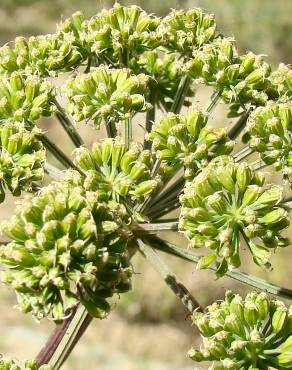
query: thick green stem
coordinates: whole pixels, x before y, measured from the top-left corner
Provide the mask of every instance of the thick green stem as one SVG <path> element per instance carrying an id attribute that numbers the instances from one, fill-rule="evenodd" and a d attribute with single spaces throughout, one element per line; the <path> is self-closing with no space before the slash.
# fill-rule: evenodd
<path id="1" fill-rule="evenodd" d="M 226 272 L 226 276 L 227 276 L 238 281 L 242 283 L 264 291 L 271 294 L 287 299 L 292 300 L 292 290 L 285 288 L 280 287 L 274 284 L 268 282 L 262 279 L 246 273 L 235 270 Z M 176 245 L 166 241 L 154 236 L 147 236 L 147 240 L 153 248 L 175 256 L 183 259 L 187 261 L 192 262 L 197 264 L 200 260 L 200 256 L 197 256 L 193 251 Z M 215 264 L 214 266 L 207 268 L 215 272 L 216 272 L 218 266 Z"/>
<path id="2" fill-rule="evenodd" d="M 238 137 L 244 128 L 245 127 L 248 116 L 248 114 L 243 114 L 240 118 L 230 130 L 228 133 L 228 137 L 233 140 L 234 139 Z"/>
<path id="3" fill-rule="evenodd" d="M 116 126 L 114 122 L 109 121 L 109 122 L 106 123 L 106 128 L 107 134 L 109 138 L 113 138 L 117 136 L 117 131 Z"/>
<path id="4" fill-rule="evenodd" d="M 170 271 L 168 267 L 165 263 L 151 247 L 151 245 L 149 245 L 143 240 L 138 239 L 138 243 L 140 250 L 145 257 L 152 265 L 155 269 L 162 277 L 168 286 L 181 301 L 191 314 L 196 310 L 202 311 L 201 307 L 197 301 L 191 294 L 184 285 L 180 283 L 175 275 Z"/>
<path id="5" fill-rule="evenodd" d="M 54 99 L 54 103 L 56 106 L 58 110 L 56 114 L 57 117 L 62 126 L 76 147 L 79 147 L 85 144 L 71 121 L 61 106 L 56 99 Z"/>
<path id="6" fill-rule="evenodd" d="M 49 163 L 46 163 L 44 169 L 47 174 L 54 180 L 59 179 L 62 177 L 62 171 L 57 168 Z"/>
<path id="7" fill-rule="evenodd" d="M 51 141 L 48 137 L 44 135 L 40 135 L 39 138 L 40 140 L 43 144 L 52 154 L 65 168 L 72 168 L 77 169 L 76 167 L 69 157 Z"/>
<path id="8" fill-rule="evenodd" d="M 180 207 L 180 203 L 179 200 L 174 200 L 174 201 L 168 204 L 162 209 L 147 213 L 147 215 L 152 221 L 158 219 Z"/>
<path id="9" fill-rule="evenodd" d="M 257 160 L 250 164 L 251 167 L 254 171 L 259 170 L 269 165 L 267 165 L 267 164 L 260 159 Z"/>
<path id="10" fill-rule="evenodd" d="M 254 153 L 254 150 L 248 146 L 245 147 L 233 156 L 233 157 L 235 161 L 235 162 L 239 162 L 247 157 L 253 153 Z"/>
<path id="11" fill-rule="evenodd" d="M 132 121 L 130 117 L 123 122 L 124 128 L 124 138 L 125 146 L 126 150 L 128 150 L 131 142 L 132 140 Z"/>
<path id="12" fill-rule="evenodd" d="M 145 129 L 147 133 L 151 132 L 152 126 L 155 120 L 155 96 L 155 92 L 152 88 L 150 91 L 149 103 L 150 102 L 152 106 L 152 108 L 146 112 L 146 116 Z M 145 137 L 143 145 L 144 149 L 151 149 L 151 145 L 152 145 L 150 141 L 145 140 Z"/>
<path id="13" fill-rule="evenodd" d="M 182 79 L 180 83 L 180 85 L 178 89 L 171 108 L 170 111 L 176 114 L 178 114 L 183 106 L 184 101 L 191 82 L 191 78 L 187 75 L 185 75 Z"/>
<path id="14" fill-rule="evenodd" d="M 219 101 L 221 97 L 221 93 L 223 92 L 219 91 L 218 92 L 214 92 L 214 93 L 211 98 L 210 102 L 205 110 L 207 114 L 208 113 L 211 113 L 212 111 L 215 107 Z"/>
<path id="15" fill-rule="evenodd" d="M 54 370 L 58 370 L 64 362 L 68 357 L 75 346 L 81 337 L 92 320 L 92 318 L 84 307 L 80 305 L 80 306 L 72 310 L 71 315 L 55 328 L 54 332 L 52 333 L 47 342 L 40 352 L 37 357 L 37 363 L 38 367 L 44 364 L 50 364 Z"/>
<path id="16" fill-rule="evenodd" d="M 172 197 L 173 194 L 179 194 L 185 183 L 185 179 L 181 175 L 177 180 L 166 189 L 158 194 L 150 203 L 149 205 L 149 209 L 150 213 L 154 208 L 160 207 L 160 204 L 165 203 L 163 202 L 168 201 L 169 197 Z"/>
<path id="17" fill-rule="evenodd" d="M 138 224 L 137 229 L 138 231 L 142 230 L 143 231 L 151 232 L 166 231 L 177 231 L 178 229 L 178 220 L 173 220 L 175 221 L 165 221 L 154 223 L 148 223 Z"/>

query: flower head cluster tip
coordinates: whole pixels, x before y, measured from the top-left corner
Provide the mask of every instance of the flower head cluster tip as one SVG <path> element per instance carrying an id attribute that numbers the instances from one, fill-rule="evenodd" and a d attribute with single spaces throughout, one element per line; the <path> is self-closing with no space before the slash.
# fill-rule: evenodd
<path id="1" fill-rule="evenodd" d="M 113 139 L 109 138 L 104 140 L 100 143 L 94 143 L 91 150 L 83 147 L 76 149 L 74 155 L 74 162 L 82 171 L 85 175 L 84 185 L 85 189 L 100 190 L 104 191 L 115 200 L 126 199 L 130 202 L 141 202 L 152 192 L 157 188 L 161 181 L 159 177 L 152 178 L 151 175 L 153 164 L 153 160 L 150 151 L 142 149 L 138 143 L 132 142 L 129 149 L 127 151 L 125 144 L 117 137 Z"/>
<path id="2" fill-rule="evenodd" d="M 35 127 L 30 131 L 26 130 L 23 123 L 13 122 L 6 122 L 5 125 L 0 126 L 0 142 L 1 146 L 0 153 L 0 200 L 3 201 L 5 196 L 5 190 L 8 189 L 15 196 L 19 196 L 22 190 L 30 190 L 33 181 L 38 181 L 42 180 L 44 174 L 43 167 L 45 156 L 45 152 L 37 136 L 41 132 Z"/>
<path id="3" fill-rule="evenodd" d="M 261 55 L 257 55 L 250 53 L 242 56 L 238 56 L 234 39 L 221 37 L 210 44 L 205 44 L 199 49 L 194 49 L 193 54 L 193 58 L 188 61 L 186 65 L 186 69 L 188 74 L 197 81 L 212 86 L 220 93 L 223 100 L 231 105 L 230 116 L 236 116 L 242 113 L 241 107 L 248 111 L 251 107 L 266 104 L 269 98 L 277 97 L 277 92 L 270 79 L 271 72 L 271 68 Z"/>
<path id="4" fill-rule="evenodd" d="M 19 363 L 9 358 L 3 357 L 0 360 L 0 369 L 3 370 L 52 370 L 51 366 L 47 364 L 40 366 L 38 366 L 35 360 L 26 360 L 23 367 L 18 364 Z"/>
<path id="5" fill-rule="evenodd" d="M 112 201 L 108 201 L 108 196 L 105 192 L 85 190 L 82 185 L 83 177 L 76 172 L 69 170 L 64 181 L 54 183 L 42 189 L 39 195 L 23 200 L 20 204 L 11 220 L 2 224 L 2 232 L 13 240 L 7 245 L 2 245 L 0 249 L 0 262 L 9 269 L 2 273 L 2 281 L 14 288 L 17 295 L 19 309 L 24 312 L 31 312 L 37 318 L 51 316 L 55 319 L 62 319 L 69 308 L 81 302 L 93 316 L 102 317 L 108 312 L 109 308 L 106 298 L 111 297 L 114 293 L 126 291 L 130 288 L 130 278 L 131 272 L 128 253 L 126 247 L 129 236 L 127 229 L 128 218 L 124 206 Z"/>
<path id="6" fill-rule="evenodd" d="M 212 42 L 216 36 L 216 26 L 214 14 L 206 14 L 199 8 L 194 8 L 186 11 L 184 10 L 173 10 L 163 19 L 159 29 L 163 35 L 165 47 L 173 51 L 181 53 L 183 55 L 188 55 L 192 53 L 193 48 Z"/>
<path id="7" fill-rule="evenodd" d="M 5 123 L 6 120 L 12 120 L 20 122 L 24 121 L 28 123 L 35 121 L 41 117 L 50 116 L 54 111 L 54 106 L 52 105 L 53 91 L 53 87 L 48 81 L 44 81 L 35 75 L 24 76 L 20 73 L 16 72 L 7 77 L 1 77 L 0 82 L 0 123 Z"/>
<path id="8" fill-rule="evenodd" d="M 145 111 L 151 107 L 145 100 L 144 95 L 147 87 L 148 77 L 142 74 L 136 76 L 131 74 L 130 70 L 126 69 L 112 69 L 106 66 L 100 66 L 92 69 L 90 73 L 78 75 L 77 77 L 68 80 L 66 90 L 69 101 L 68 111 L 72 114 L 74 119 L 78 121 L 92 119 L 95 125 L 99 125 L 103 122 L 116 122 L 130 118 L 136 113 Z"/>
<path id="9" fill-rule="evenodd" d="M 211 162 L 193 181 L 188 183 L 180 200 L 182 205 L 180 226 L 190 241 L 190 245 L 195 248 L 205 247 L 211 249 L 212 253 L 201 258 L 199 267 L 205 268 L 213 264 L 217 259 L 220 263 L 217 269 L 218 275 L 224 275 L 229 269 L 240 266 L 240 238 L 243 238 L 256 263 L 270 268 L 269 259 L 271 254 L 270 249 L 286 246 L 288 241 L 281 236 L 281 231 L 289 225 L 289 214 L 278 204 L 282 199 L 282 190 L 281 186 L 264 185 L 265 178 L 259 173 L 255 173 L 246 163 L 236 164 L 231 157 L 218 157 Z"/>
<path id="10" fill-rule="evenodd" d="M 148 14 L 136 5 L 125 7 L 117 3 L 110 10 L 105 9 L 84 23 L 83 26 L 84 38 L 90 49 L 94 53 L 99 57 L 105 56 L 114 62 L 121 62 L 126 65 L 128 60 L 146 50 L 150 50 L 155 48 L 161 44 L 161 38 L 157 32 L 157 28 L 160 23 L 160 18 Z"/>
<path id="11" fill-rule="evenodd" d="M 156 122 L 153 126 L 150 134 L 148 134 L 147 139 L 153 142 L 152 148 L 158 158 L 166 164 L 166 168 L 171 168 L 172 172 L 183 165 L 185 168 L 185 177 L 189 179 L 194 177 L 201 168 L 207 165 L 210 159 L 219 155 L 228 154 L 233 150 L 233 142 L 229 140 L 225 129 L 214 129 L 205 127 L 208 119 L 207 115 L 201 111 L 195 108 L 191 108 L 186 115 L 182 115 L 169 113 Z M 216 146 L 216 150 L 212 151 L 212 149 Z"/>
<path id="12" fill-rule="evenodd" d="M 291 184 L 292 182 L 292 105 L 290 101 L 278 103 L 271 101 L 264 107 L 260 107 L 251 113 L 247 125 L 247 136 L 249 140 L 249 144 L 252 149 L 260 153 L 262 160 L 269 165 L 273 164 L 276 170 L 282 172 L 283 178 Z"/>
<path id="13" fill-rule="evenodd" d="M 62 72 L 67 72 L 79 66 L 79 65 L 85 58 L 76 45 L 76 37 L 72 34 L 61 31 L 52 34 L 33 36 L 28 39 L 21 37 L 17 37 L 14 42 L 13 46 L 8 45 L 8 44 L 0 48 L 0 74 L 10 74 L 16 71 L 27 74 L 36 74 L 40 76 L 55 76 Z"/>
<path id="14" fill-rule="evenodd" d="M 271 368 L 280 369 L 291 369 L 292 365 L 292 306 L 288 309 L 281 301 L 269 299 L 266 293 L 249 293 L 245 299 L 229 291 L 222 302 L 215 303 L 207 307 L 206 313 L 195 313 L 193 316 L 193 322 L 198 328 L 201 334 L 203 342 L 198 350 L 193 348 L 189 352 L 189 356 L 196 362 L 209 361 L 213 361 L 217 364 L 212 366 L 208 369 L 221 370 L 251 370 L 255 369 L 266 370 Z"/>

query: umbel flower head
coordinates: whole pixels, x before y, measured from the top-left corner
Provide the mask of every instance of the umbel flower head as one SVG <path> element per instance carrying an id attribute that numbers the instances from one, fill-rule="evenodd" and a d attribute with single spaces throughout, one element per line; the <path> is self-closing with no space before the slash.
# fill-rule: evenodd
<path id="1" fill-rule="evenodd" d="M 54 183 L 42 189 L 38 195 L 25 199 L 19 204 L 13 217 L 2 224 L 2 232 L 12 240 L 9 244 L 0 246 L 0 261 L 8 269 L 2 273 L 2 281 L 15 289 L 17 296 L 19 309 L 24 312 L 30 312 L 39 319 L 48 315 L 57 320 L 64 318 L 68 309 L 81 302 L 94 317 L 102 317 L 110 310 L 106 298 L 111 297 L 114 293 L 126 291 L 130 288 L 130 280 L 131 271 L 127 248 L 127 240 L 129 236 L 127 229 L 128 218 L 124 206 L 113 201 L 109 201 L 106 192 L 85 190 L 83 186 L 83 177 L 77 172 L 68 170 L 67 175 L 63 181 Z"/>
<path id="2" fill-rule="evenodd" d="M 201 9 L 197 8 L 186 10 L 172 10 L 162 21 L 158 29 L 163 34 L 165 47 L 173 51 L 178 52 L 184 55 L 190 55 L 193 49 L 202 45 L 213 41 L 216 36 L 216 26 L 214 14 L 204 14 Z"/>
<path id="3" fill-rule="evenodd" d="M 51 366 L 47 364 L 43 365 L 39 367 L 38 366 L 35 360 L 29 360 L 25 361 L 24 366 L 25 367 L 20 366 L 17 362 L 9 358 L 3 357 L 0 360 L 0 369 L 3 370 L 53 370 Z"/>
<path id="4" fill-rule="evenodd" d="M 43 81 L 38 77 L 34 75 L 25 76 L 20 73 L 16 72 L 11 74 L 11 76 L 0 76 L 0 123 L 9 120 L 14 120 L 20 122 L 24 121 L 29 124 L 43 116 L 50 116 L 54 110 L 54 106 L 52 105 L 53 93 L 53 86 L 47 81 Z"/>
<path id="5" fill-rule="evenodd" d="M 173 103 L 181 81 L 184 75 L 183 68 L 183 62 L 179 59 L 175 53 L 163 53 L 160 51 L 155 50 L 151 51 L 145 51 L 139 59 L 132 59 L 130 65 L 131 70 L 136 74 L 143 73 L 150 76 L 148 85 L 152 95 L 152 99 L 159 107 L 168 111 L 171 109 Z M 186 93 L 186 97 L 183 105 L 188 106 L 191 104 L 188 98 L 193 97 L 195 93 L 191 83 Z"/>
<path id="6" fill-rule="evenodd" d="M 17 37 L 14 42 L 13 47 L 7 44 L 0 48 L 0 74 L 10 74 L 16 71 L 24 72 L 26 74 L 36 74 L 40 76 L 55 76 L 60 72 L 67 72 L 79 66 L 84 59 L 84 57 L 76 45 L 75 35 L 61 31 L 60 32 L 45 35 L 33 36 L 28 39 L 21 37 Z"/>
<path id="7" fill-rule="evenodd" d="M 228 291 L 223 302 L 217 302 L 207 307 L 206 313 L 195 312 L 193 316 L 193 322 L 198 328 L 201 334 L 203 342 L 198 350 L 193 348 L 187 353 L 195 362 L 210 361 L 217 363 L 212 365 L 208 369 L 221 370 L 267 370 L 272 368 L 279 369 L 292 369 L 292 305 L 289 309 L 281 301 L 269 299 L 266 293 L 249 293 L 245 299 Z"/>
<path id="8" fill-rule="evenodd" d="M 213 264 L 216 260 L 220 262 L 217 267 L 217 275 L 223 275 L 230 269 L 240 266 L 240 237 L 244 239 L 255 263 L 262 266 L 270 267 L 269 260 L 271 254 L 270 249 L 287 246 L 287 240 L 281 236 L 281 231 L 289 225 L 288 213 L 278 204 L 282 199 L 282 188 L 274 185 L 264 185 L 265 180 L 262 174 L 256 173 L 246 163 L 236 164 L 231 157 L 217 157 L 192 181 L 187 184 L 180 199 L 182 206 L 180 226 L 190 241 L 190 245 L 195 248 L 207 247 L 213 251 L 200 259 L 199 268 L 205 268 Z"/>
<path id="9" fill-rule="evenodd" d="M 104 191 L 115 200 L 118 201 L 123 198 L 127 198 L 128 202 L 141 202 L 152 192 L 157 188 L 161 181 L 159 177 L 152 178 L 151 173 L 153 165 L 153 160 L 150 151 L 142 149 L 138 143 L 132 142 L 129 149 L 127 151 L 125 144 L 117 137 L 113 139 L 111 138 L 105 139 L 99 143 L 94 143 L 91 150 L 81 147 L 75 150 L 74 157 L 74 162 L 82 171 L 85 175 L 84 185 L 85 189 L 100 190 Z"/>
<path id="10" fill-rule="evenodd" d="M 132 57 L 139 56 L 142 51 L 154 49 L 161 44 L 161 38 L 156 30 L 160 22 L 159 18 L 148 14 L 139 7 L 134 5 L 126 7 L 117 3 L 109 10 L 105 9 L 84 23 L 83 27 L 85 34 L 85 40 L 93 53 L 102 58 L 105 54 L 112 62 L 118 62 L 125 67 Z"/>
<path id="11" fill-rule="evenodd" d="M 92 119 L 95 125 L 99 125 L 103 122 L 117 122 L 132 117 L 135 113 L 146 111 L 151 106 L 145 102 L 144 94 L 147 88 L 148 78 L 146 75 L 142 74 L 136 76 L 131 74 L 130 70 L 126 69 L 111 69 L 105 66 L 93 68 L 89 74 L 81 74 L 74 78 L 68 80 L 66 91 L 69 101 L 68 110 L 76 121 L 87 120 Z"/>
<path id="12" fill-rule="evenodd" d="M 199 169 L 207 165 L 210 159 L 221 154 L 229 154 L 233 148 L 233 142 L 229 140 L 225 129 L 213 129 L 205 127 L 208 119 L 207 115 L 201 111 L 195 108 L 190 108 L 186 115 L 182 115 L 170 113 L 163 117 L 154 124 L 150 133 L 146 138 L 153 142 L 152 148 L 156 154 L 158 158 L 174 171 L 182 165 L 185 165 L 185 178 L 193 178 Z M 216 150 L 212 152 L 213 145 L 217 145 Z"/>
<path id="13" fill-rule="evenodd" d="M 4 125 L 0 125 L 0 143 L 1 147 L 0 152 L 0 201 L 2 202 L 5 197 L 5 190 L 8 189 L 15 196 L 19 196 L 22 190 L 30 190 L 33 181 L 41 181 L 44 175 L 43 166 L 45 159 L 45 151 L 37 137 L 40 132 L 36 127 L 29 131 L 26 130 L 23 123 L 7 121 Z"/>
<path id="14" fill-rule="evenodd" d="M 271 73 L 270 80 L 277 92 L 280 97 L 284 96 L 291 97 L 292 95 L 292 71 L 290 67 L 282 63 L 280 63 L 277 69 Z"/>
<path id="15" fill-rule="evenodd" d="M 245 137 L 249 139 L 249 144 L 252 149 L 260 153 L 261 158 L 267 165 L 274 164 L 276 171 L 281 171 L 285 180 L 292 184 L 292 104 L 290 101 L 284 102 L 276 102 L 271 101 L 264 107 L 260 107 L 253 111 L 250 116 L 246 127 L 247 131 Z"/>
<path id="16" fill-rule="evenodd" d="M 271 67 L 264 61 L 262 56 L 249 53 L 239 57 L 235 45 L 234 39 L 221 37 L 216 39 L 213 43 L 204 45 L 199 49 L 194 49 L 193 53 L 193 57 L 186 65 L 187 74 L 198 82 L 213 86 L 220 93 L 223 100 L 232 105 L 229 116 L 237 116 L 240 112 L 240 108 L 244 107 L 248 110 L 250 106 L 264 105 L 268 99 L 277 96 L 277 92 L 269 79 L 271 71 Z"/>

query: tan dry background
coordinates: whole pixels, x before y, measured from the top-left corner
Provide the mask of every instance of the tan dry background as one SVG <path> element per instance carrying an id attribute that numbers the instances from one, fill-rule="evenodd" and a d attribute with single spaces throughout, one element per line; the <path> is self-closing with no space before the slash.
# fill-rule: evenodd
<path id="1" fill-rule="evenodd" d="M 94 321 L 63 369 L 69 370 L 190 370 L 194 368 L 194 364 L 186 358 L 186 351 L 193 344 L 199 341 L 198 333 L 191 325 L 186 312 L 153 270 L 140 256 L 136 256 L 133 261 L 136 273 L 133 279 L 133 291 L 122 296 L 112 304 L 116 307 L 107 320 Z M 156 14 L 163 15 L 171 8 L 200 6 L 216 14 L 218 24 L 226 35 L 234 35 L 242 52 L 249 50 L 270 55 L 269 61 L 274 65 L 280 62 L 290 63 L 292 55 L 292 0 L 200 0 L 196 1 L 148 0 L 146 1 L 120 1 L 124 4 L 131 4 L 135 3 Z M 89 16 L 95 13 L 99 8 L 112 6 L 113 1 L 75 0 L 0 0 L 0 40 L 2 44 L 19 35 L 29 35 L 54 31 L 56 22 L 67 17 L 75 10 L 82 10 Z M 29 315 L 23 315 L 11 307 L 15 304 L 14 294 L 2 285 L 0 291 L 0 333 L 0 353 L 21 359 L 34 357 L 54 326 L 45 320 L 37 325 Z M 244 287 L 226 278 L 216 281 L 213 273 L 206 271 L 197 272 L 194 265 L 170 257 L 165 259 L 179 277 L 199 300 L 204 305 L 222 297 L 225 289 L 231 288 L 237 291 L 245 292 Z M 291 248 L 279 252 L 273 257 L 274 272 L 266 273 L 251 264 L 249 258 L 245 258 L 241 269 L 291 288 Z M 72 149 L 71 144 L 56 123 L 48 120 L 41 124 L 68 154 Z M 225 126 L 230 123 L 226 118 L 224 106 L 219 106 L 213 114 L 211 124 Z M 91 129 L 80 125 L 79 130 L 89 145 L 100 135 Z M 13 199 L 8 199 L 6 203 L 0 207 L 0 219 L 6 218 L 13 211 Z M 196 98 L 204 107 L 210 92 L 200 90 Z M 183 237 L 169 234 L 164 236 L 181 245 L 185 244 Z M 141 131 L 135 134 L 141 138 Z"/>

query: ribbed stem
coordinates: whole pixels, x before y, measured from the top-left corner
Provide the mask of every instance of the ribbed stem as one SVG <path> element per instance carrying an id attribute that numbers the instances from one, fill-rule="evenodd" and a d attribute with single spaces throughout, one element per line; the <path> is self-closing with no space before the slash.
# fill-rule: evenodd
<path id="1" fill-rule="evenodd" d="M 137 229 L 139 231 L 141 230 L 149 232 L 156 231 L 154 232 L 161 231 L 177 231 L 178 229 L 178 220 L 176 219 L 177 220 L 153 223 L 146 223 L 138 224 Z M 135 232 L 135 227 L 134 230 Z"/>
<path id="2" fill-rule="evenodd" d="M 150 91 L 150 95 L 149 102 L 151 103 L 152 107 L 151 109 L 146 112 L 146 116 L 145 129 L 147 133 L 151 132 L 152 126 L 155 120 L 155 102 L 156 96 L 155 98 L 155 93 L 152 88 Z M 143 145 L 144 149 L 150 149 L 152 144 L 151 143 L 150 141 L 145 140 L 145 137 Z"/>
<path id="3" fill-rule="evenodd" d="M 292 300 L 292 290 L 286 288 L 280 287 L 274 284 L 268 282 L 262 279 L 246 273 L 235 270 L 226 272 L 226 276 L 227 276 L 238 281 L 242 283 L 267 292 L 274 295 L 287 299 Z M 155 236 L 146 236 L 147 240 L 153 248 L 175 256 L 196 264 L 199 262 L 200 256 L 196 255 L 192 250 L 181 247 L 174 244 L 161 239 Z M 216 265 L 207 268 L 215 272 L 216 272 L 218 266 Z"/>
<path id="4" fill-rule="evenodd" d="M 185 75 L 182 79 L 181 81 L 175 97 L 171 108 L 170 111 L 177 114 L 178 113 L 180 112 L 182 107 L 188 90 L 190 86 L 191 80 L 191 78 L 187 75 Z"/>
<path id="5" fill-rule="evenodd" d="M 56 114 L 57 117 L 62 126 L 76 147 L 80 147 L 80 146 L 84 145 L 84 143 L 81 137 L 74 126 L 70 119 L 56 99 L 54 99 L 54 103 L 56 106 L 58 110 Z"/>
<path id="6" fill-rule="evenodd" d="M 218 92 L 214 92 L 214 93 L 211 98 L 210 102 L 205 110 L 207 114 L 208 113 L 212 113 L 211 112 L 215 107 L 219 101 L 221 97 L 221 93 L 223 92 L 219 91 Z"/>
<path id="7" fill-rule="evenodd" d="M 124 128 L 124 138 L 125 146 L 126 150 L 128 150 L 131 142 L 132 140 L 132 121 L 130 117 L 123 122 Z"/>
<path id="8" fill-rule="evenodd" d="M 175 199 L 174 201 L 164 206 L 165 207 L 155 211 L 149 211 L 149 213 L 147 213 L 147 217 L 149 217 L 152 221 L 158 219 L 180 207 L 180 201 Z"/>
<path id="9" fill-rule="evenodd" d="M 76 167 L 69 157 L 51 141 L 48 137 L 44 135 L 40 135 L 39 138 L 42 143 L 63 166 L 67 168 L 72 168 L 77 169 Z"/>
<path id="10" fill-rule="evenodd" d="M 228 137 L 233 140 L 234 139 L 238 137 L 244 128 L 245 127 L 248 116 L 247 114 L 243 114 L 235 124 L 230 130 L 228 133 Z"/>
<path id="11" fill-rule="evenodd" d="M 155 269 L 161 276 L 169 287 L 174 293 L 181 301 L 191 314 L 196 310 L 198 311 L 202 311 L 201 307 L 197 301 L 191 294 L 183 284 L 179 282 L 176 276 L 170 271 L 168 267 L 165 263 L 151 247 L 151 244 L 148 245 L 146 241 L 138 239 L 138 243 L 140 250 L 145 257 L 151 264 Z"/>
<path id="12" fill-rule="evenodd" d="M 62 322 L 62 324 L 58 325 L 50 336 L 47 342 L 38 355 L 36 359 L 38 367 L 44 364 L 50 364 L 54 370 L 58 370 L 66 360 L 81 337 L 92 320 L 92 317 L 88 314 L 86 309 L 82 305 L 72 310 L 70 316 Z"/>
<path id="13" fill-rule="evenodd" d="M 116 126 L 114 122 L 109 121 L 109 122 L 106 123 L 106 128 L 107 134 L 109 138 L 113 138 L 117 136 L 117 131 Z"/>

